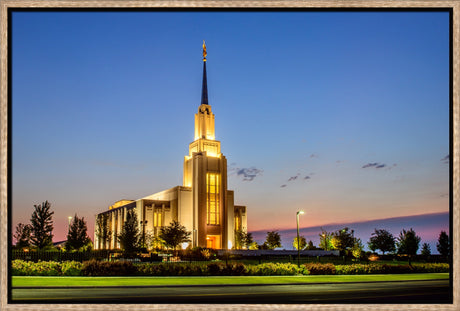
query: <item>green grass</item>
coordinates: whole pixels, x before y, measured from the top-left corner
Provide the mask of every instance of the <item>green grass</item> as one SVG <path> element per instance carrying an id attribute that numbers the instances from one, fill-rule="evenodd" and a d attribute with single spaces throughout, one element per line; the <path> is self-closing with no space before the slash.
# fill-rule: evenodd
<path id="1" fill-rule="evenodd" d="M 401 281 L 441 279 L 449 279 L 449 273 L 425 273 L 423 274 L 398 274 L 376 275 L 334 275 L 288 276 L 227 276 L 205 277 L 61 277 L 47 276 L 43 277 L 37 276 L 12 276 L 12 287 L 30 286 L 32 287 L 53 286 L 141 286 L 164 285 L 197 285 L 230 284 L 269 284 L 274 283 L 278 284 L 291 283 L 326 283 L 349 282 Z"/>

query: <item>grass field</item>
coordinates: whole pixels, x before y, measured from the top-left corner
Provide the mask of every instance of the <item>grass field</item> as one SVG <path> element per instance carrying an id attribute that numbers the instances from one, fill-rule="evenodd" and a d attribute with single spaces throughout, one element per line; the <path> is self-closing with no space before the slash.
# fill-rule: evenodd
<path id="1" fill-rule="evenodd" d="M 333 275 L 329 276 L 325 275 L 297 276 L 218 276 L 196 277 L 76 277 L 32 276 L 12 276 L 12 287 L 22 287 L 26 286 L 31 287 L 62 286 L 62 287 L 73 286 L 162 286 L 167 285 L 171 286 L 178 285 L 208 285 L 231 284 L 276 284 L 299 283 L 328 283 L 353 282 L 403 281 L 416 280 L 449 279 L 449 273 L 425 273 L 423 274 L 397 274 L 375 275 Z"/>

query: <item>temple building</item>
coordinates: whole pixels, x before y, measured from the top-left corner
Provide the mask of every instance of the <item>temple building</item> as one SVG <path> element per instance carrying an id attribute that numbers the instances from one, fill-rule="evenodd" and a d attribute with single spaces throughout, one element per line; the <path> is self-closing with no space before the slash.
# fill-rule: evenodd
<path id="1" fill-rule="evenodd" d="M 119 249 L 120 245 L 116 237 L 121 231 L 129 209 L 136 210 L 141 235 L 158 235 L 161 227 L 167 226 L 175 219 L 191 233 L 191 247 L 195 246 L 217 249 L 231 248 L 235 245 L 234 236 L 235 231 L 247 231 L 247 217 L 246 206 L 234 205 L 234 192 L 227 189 L 227 159 L 221 152 L 221 142 L 215 139 L 215 117 L 208 102 L 206 64 L 206 46 L 203 42 L 203 77 L 201 103 L 195 116 L 195 130 L 194 141 L 189 144 L 189 154 L 185 156 L 183 166 L 183 185 L 174 187 L 136 200 L 120 200 L 110 206 L 108 210 L 96 215 L 96 226 L 104 217 L 110 234 L 106 239 L 99 238 L 100 234 L 95 229 L 94 249 Z"/>

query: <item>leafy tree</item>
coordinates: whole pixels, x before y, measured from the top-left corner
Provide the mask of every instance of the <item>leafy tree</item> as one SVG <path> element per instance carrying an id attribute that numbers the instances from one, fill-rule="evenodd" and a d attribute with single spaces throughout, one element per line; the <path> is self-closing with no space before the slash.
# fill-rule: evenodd
<path id="1" fill-rule="evenodd" d="M 343 228 L 345 229 L 339 230 L 333 233 L 331 242 L 334 249 L 336 249 L 342 251 L 353 248 L 354 244 L 354 230 L 349 231 L 348 227 Z"/>
<path id="2" fill-rule="evenodd" d="M 281 247 L 281 239 L 280 234 L 276 231 L 269 231 L 271 232 L 267 232 L 266 240 L 265 243 L 264 243 L 267 248 L 272 250 L 278 247 Z"/>
<path id="3" fill-rule="evenodd" d="M 357 259 L 361 258 L 361 257 L 363 250 L 364 247 L 361 241 L 361 239 L 357 238 L 354 239 L 354 244 L 351 250 L 352 252 L 353 257 L 354 257 Z"/>
<path id="4" fill-rule="evenodd" d="M 108 216 L 109 218 L 108 214 L 99 214 L 96 220 L 96 227 L 95 229 L 97 238 L 102 244 L 102 249 L 107 249 L 110 244 L 112 237 L 112 232 L 109 227 Z"/>
<path id="5" fill-rule="evenodd" d="M 316 248 L 311 240 L 309 240 L 305 249 L 310 250 L 315 250 Z"/>
<path id="6" fill-rule="evenodd" d="M 30 246 L 31 232 L 31 226 L 27 224 L 25 225 L 21 223 L 19 223 L 16 227 L 16 233 L 12 236 L 16 239 L 16 243 L 15 246 L 20 249 L 23 248 L 28 247 Z"/>
<path id="7" fill-rule="evenodd" d="M 159 236 L 155 236 L 153 233 L 149 232 L 148 231 L 145 235 L 146 243 L 148 249 L 151 250 L 159 250 L 164 249 L 165 245 L 165 241 L 160 238 Z"/>
<path id="8" fill-rule="evenodd" d="M 257 241 L 256 243 L 255 241 L 251 243 L 248 248 L 250 250 L 255 250 L 259 249 L 259 244 L 258 246 Z"/>
<path id="9" fill-rule="evenodd" d="M 385 254 L 385 252 L 394 252 L 395 250 L 395 239 L 392 234 L 388 231 L 384 229 L 375 229 L 375 230 L 371 235 L 370 241 L 368 243 L 369 248 L 373 251 L 378 250 L 382 251 L 382 254 Z"/>
<path id="10" fill-rule="evenodd" d="M 441 231 L 441 232 L 438 239 L 438 243 L 436 244 L 438 252 L 443 256 L 445 257 L 449 256 L 451 251 L 450 248 L 450 244 L 449 237 L 445 231 Z"/>
<path id="11" fill-rule="evenodd" d="M 299 240 L 298 241 L 296 236 L 293 241 L 293 246 L 297 251 L 300 247 L 300 250 L 304 250 L 307 245 L 307 243 L 305 237 L 301 236 L 299 236 Z M 299 244 L 298 242 L 299 241 Z"/>
<path id="12" fill-rule="evenodd" d="M 139 249 L 140 245 L 140 235 L 138 226 L 137 215 L 134 209 L 132 209 L 127 212 L 126 216 L 126 220 L 124 223 L 121 233 L 117 237 L 118 242 L 120 243 L 122 248 L 128 256 L 132 255 L 134 253 Z"/>
<path id="13" fill-rule="evenodd" d="M 324 250 L 332 250 L 333 248 L 332 242 L 333 234 L 332 232 L 328 232 L 321 228 L 322 231 L 320 235 L 319 233 L 320 240 L 319 247 L 320 248 Z"/>
<path id="14" fill-rule="evenodd" d="M 52 241 L 53 235 L 52 233 L 53 229 L 53 224 L 52 215 L 55 213 L 50 211 L 51 204 L 47 200 L 41 204 L 37 205 L 33 205 L 35 209 L 31 217 L 31 244 L 35 246 L 39 249 L 43 249 L 48 247 L 52 247 L 53 243 Z"/>
<path id="15" fill-rule="evenodd" d="M 431 255 L 431 251 L 430 246 L 428 243 L 423 243 L 422 246 L 421 255 L 424 256 L 429 256 Z"/>
<path id="16" fill-rule="evenodd" d="M 185 227 L 181 225 L 178 221 L 175 220 L 170 223 L 170 225 L 166 227 L 162 227 L 160 230 L 159 237 L 164 241 L 166 246 L 172 248 L 176 250 L 177 246 L 185 242 L 190 242 L 191 240 L 190 238 L 191 232 L 187 232 Z"/>
<path id="17" fill-rule="evenodd" d="M 241 230 L 235 230 L 235 249 L 237 249 L 248 248 L 249 246 L 253 241 L 252 234 L 250 233 L 245 232 Z"/>
<path id="18" fill-rule="evenodd" d="M 75 250 L 80 251 L 92 241 L 87 234 L 87 225 L 84 219 L 84 217 L 80 218 L 75 214 L 75 215 L 69 229 L 68 236 L 67 234 L 66 250 L 69 251 Z"/>
<path id="19" fill-rule="evenodd" d="M 411 228 L 411 229 L 407 231 L 404 229 L 401 231 L 399 236 L 397 240 L 398 252 L 400 254 L 406 254 L 410 256 L 411 256 L 416 254 L 419 247 L 420 242 L 421 238 L 420 237 L 416 235 L 415 231 Z"/>

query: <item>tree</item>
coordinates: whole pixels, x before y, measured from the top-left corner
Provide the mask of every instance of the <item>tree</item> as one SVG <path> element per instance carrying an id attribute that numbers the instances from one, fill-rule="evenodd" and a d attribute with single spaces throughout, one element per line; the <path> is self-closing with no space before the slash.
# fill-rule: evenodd
<path id="1" fill-rule="evenodd" d="M 267 232 L 266 240 L 265 243 L 264 243 L 267 248 L 272 250 L 278 247 L 281 247 L 281 239 L 280 234 L 276 231 L 269 231 L 271 232 Z"/>
<path id="2" fill-rule="evenodd" d="M 421 253 L 421 255 L 426 257 L 431 255 L 431 251 L 430 246 L 428 243 L 423 243 Z"/>
<path id="3" fill-rule="evenodd" d="M 319 248 L 323 249 L 324 250 L 331 250 L 333 249 L 332 240 L 333 234 L 332 232 L 328 232 L 321 228 L 322 232 L 319 235 L 320 239 Z"/>
<path id="4" fill-rule="evenodd" d="M 165 245 L 165 241 L 160 238 L 159 236 L 155 236 L 153 233 L 149 232 L 148 231 L 145 235 L 146 243 L 148 249 L 151 250 L 159 250 L 164 249 Z"/>
<path id="5" fill-rule="evenodd" d="M 251 250 L 255 250 L 259 249 L 259 244 L 258 246 L 257 242 L 253 241 L 249 246 L 248 249 Z"/>
<path id="6" fill-rule="evenodd" d="M 52 247 L 53 243 L 52 241 L 53 235 L 52 233 L 53 229 L 53 224 L 52 215 L 55 213 L 50 211 L 51 204 L 47 200 L 41 204 L 37 205 L 33 205 L 35 209 L 31 217 L 31 244 L 35 246 L 39 249 L 43 249 L 48 247 Z"/>
<path id="7" fill-rule="evenodd" d="M 109 227 L 108 218 L 108 214 L 99 214 L 96 220 L 96 227 L 95 229 L 97 238 L 100 244 L 101 242 L 102 244 L 102 249 L 104 249 L 108 248 L 108 244 L 110 244 L 112 237 L 112 232 Z"/>
<path id="8" fill-rule="evenodd" d="M 405 254 L 409 255 L 409 262 L 411 257 L 412 256 L 416 254 L 419 247 L 420 242 L 421 238 L 420 237 L 416 235 L 415 231 L 411 228 L 411 229 L 407 231 L 403 229 L 400 233 L 400 234 L 397 240 L 398 252 L 400 254 Z"/>
<path id="9" fill-rule="evenodd" d="M 353 248 L 354 244 L 354 230 L 349 231 L 348 227 L 343 228 L 345 229 L 339 230 L 337 231 L 332 234 L 332 239 L 331 241 L 333 248 L 342 251 Z"/>
<path id="10" fill-rule="evenodd" d="M 175 220 L 170 223 L 170 225 L 166 227 L 162 227 L 160 230 L 159 237 L 164 241 L 166 246 L 175 250 L 176 250 L 177 246 L 185 242 L 191 242 L 190 238 L 191 232 L 187 232 L 185 227 L 181 225 L 178 221 Z"/>
<path id="11" fill-rule="evenodd" d="M 123 225 L 121 233 L 117 237 L 118 242 L 121 244 L 121 247 L 128 256 L 132 255 L 134 253 L 139 249 L 140 245 L 140 235 L 138 225 L 137 216 L 135 211 L 136 210 L 132 209 L 127 212 L 126 216 L 126 220 Z"/>
<path id="12" fill-rule="evenodd" d="M 252 235 L 251 233 L 247 233 L 241 230 L 235 230 L 235 249 L 237 249 L 248 248 L 249 246 L 253 241 Z"/>
<path id="13" fill-rule="evenodd" d="M 307 243 L 305 237 L 301 236 L 299 236 L 299 244 L 296 236 L 293 241 L 293 246 L 297 251 L 300 247 L 300 250 L 304 250 L 307 245 Z"/>
<path id="14" fill-rule="evenodd" d="M 361 257 L 363 250 L 364 247 L 361 241 L 361 239 L 357 238 L 354 239 L 354 244 L 351 250 L 352 252 L 353 257 L 354 257 L 357 259 L 361 258 Z"/>
<path id="15" fill-rule="evenodd" d="M 315 250 L 316 248 L 311 240 L 309 240 L 305 249 L 308 250 Z"/>
<path id="16" fill-rule="evenodd" d="M 384 229 L 375 229 L 375 230 L 371 235 L 371 237 L 368 243 L 369 248 L 373 251 L 378 250 L 382 251 L 382 254 L 385 254 L 385 252 L 391 252 L 395 251 L 395 239 L 392 234 L 388 231 Z"/>
<path id="17" fill-rule="evenodd" d="M 80 218 L 75 214 L 75 215 L 69 229 L 68 236 L 67 234 L 66 250 L 69 251 L 75 250 L 80 251 L 92 241 L 87 234 L 87 225 L 84 219 L 84 217 Z"/>
<path id="18" fill-rule="evenodd" d="M 16 239 L 16 243 L 15 246 L 20 249 L 31 246 L 30 245 L 31 233 L 31 226 L 27 224 L 28 225 L 25 225 L 21 223 L 19 223 L 16 227 L 16 233 L 12 236 Z"/>
<path id="19" fill-rule="evenodd" d="M 450 256 L 450 244 L 449 237 L 445 231 L 441 231 L 438 239 L 438 243 L 436 245 L 438 251 L 442 256 L 446 257 Z"/>

